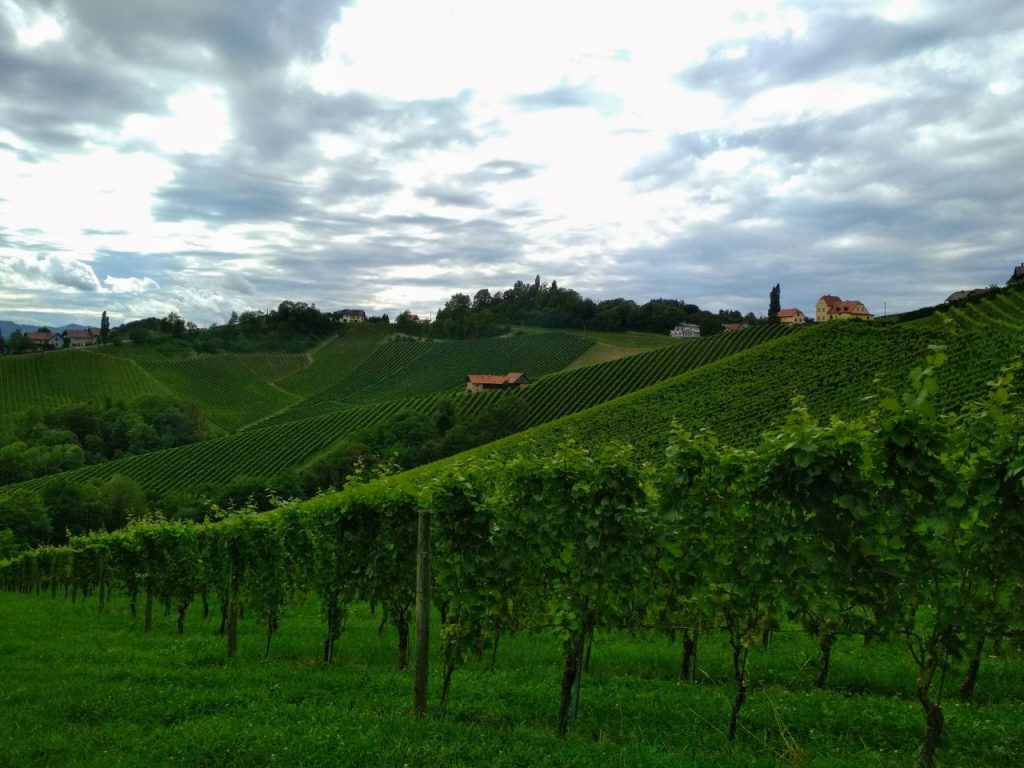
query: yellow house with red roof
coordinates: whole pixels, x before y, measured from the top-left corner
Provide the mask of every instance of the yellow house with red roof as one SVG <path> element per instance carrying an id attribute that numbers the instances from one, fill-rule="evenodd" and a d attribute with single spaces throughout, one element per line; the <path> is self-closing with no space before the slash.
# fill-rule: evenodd
<path id="1" fill-rule="evenodd" d="M 794 308 L 787 308 L 779 311 L 777 317 L 780 324 L 803 324 L 807 321 L 806 317 L 801 310 Z"/>
<path id="2" fill-rule="evenodd" d="M 867 320 L 873 318 L 862 302 L 855 300 L 845 300 L 833 295 L 824 295 L 818 301 L 816 307 L 816 322 L 825 322 L 833 320 L 863 319 Z"/>

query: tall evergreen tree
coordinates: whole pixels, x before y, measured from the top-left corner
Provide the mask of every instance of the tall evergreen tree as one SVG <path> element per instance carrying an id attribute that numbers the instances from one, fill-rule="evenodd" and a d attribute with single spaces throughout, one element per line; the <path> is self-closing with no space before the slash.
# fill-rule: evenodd
<path id="1" fill-rule="evenodd" d="M 772 289 L 770 293 L 770 300 L 769 304 L 768 317 L 770 321 L 776 321 L 781 308 L 780 299 L 781 290 L 779 284 L 776 284 Z"/>
<path id="2" fill-rule="evenodd" d="M 108 344 L 109 342 L 110 327 L 107 312 L 103 311 L 101 316 L 100 337 L 100 344 Z"/>

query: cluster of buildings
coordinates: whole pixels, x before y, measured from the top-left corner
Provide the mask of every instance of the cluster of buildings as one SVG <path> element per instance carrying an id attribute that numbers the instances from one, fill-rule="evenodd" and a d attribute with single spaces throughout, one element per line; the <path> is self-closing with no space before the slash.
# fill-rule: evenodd
<path id="1" fill-rule="evenodd" d="M 869 320 L 873 317 L 862 302 L 855 300 L 845 300 L 833 295 L 823 295 L 816 304 L 814 322 L 820 323 L 836 320 L 848 320 L 852 319 Z M 785 324 L 802 324 L 809 321 L 801 310 L 794 308 L 781 309 L 777 316 L 780 323 Z"/>
<path id="2" fill-rule="evenodd" d="M 100 339 L 100 330 L 93 328 L 79 330 L 71 329 L 58 333 L 43 331 L 28 332 L 24 335 L 32 342 L 33 349 L 39 350 L 58 349 L 66 347 L 79 348 L 98 344 Z"/>
<path id="3" fill-rule="evenodd" d="M 817 301 L 814 322 L 818 323 L 836 320 L 848 320 L 852 319 L 869 320 L 873 317 L 862 302 L 855 300 L 847 300 L 828 294 L 823 296 Z M 798 308 L 786 308 L 779 311 L 777 318 L 780 323 L 797 325 L 809 322 L 807 316 Z M 700 338 L 700 329 L 698 325 L 690 323 L 679 323 L 668 334 L 674 338 Z M 724 326 L 726 331 L 737 331 L 747 327 L 747 323 L 731 323 Z M 1022 265 L 1022 274 L 1024 274 L 1024 265 Z"/>

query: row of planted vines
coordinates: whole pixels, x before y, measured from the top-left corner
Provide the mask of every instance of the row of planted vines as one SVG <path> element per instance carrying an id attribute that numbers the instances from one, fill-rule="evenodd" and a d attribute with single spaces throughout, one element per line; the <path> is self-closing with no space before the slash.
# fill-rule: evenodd
<path id="1" fill-rule="evenodd" d="M 594 632 L 646 628 L 683 640 L 683 677 L 692 677 L 701 638 L 713 630 L 729 642 L 734 692 L 728 713 L 720 713 L 728 740 L 736 738 L 749 691 L 748 657 L 767 632 L 789 628 L 811 633 L 819 644 L 816 685 L 828 686 L 832 645 L 846 634 L 903 644 L 914 664 L 916 694 L 925 722 L 919 765 L 933 766 L 945 723 L 938 682 L 956 658 L 973 656 L 961 695 L 970 698 L 985 642 L 1020 636 L 1024 592 L 1024 443 L 1009 372 L 993 383 L 986 397 L 953 414 L 935 409 L 937 354 L 912 376 L 913 388 L 902 396 L 881 397 L 871 415 L 819 424 L 798 404 L 782 427 L 765 435 L 755 448 L 726 448 L 710 434 L 674 430 L 662 462 L 642 465 L 625 445 L 590 453 L 565 445 L 554 456 L 455 466 L 424 488 L 413 488 L 394 477 L 263 515 L 242 515 L 203 525 L 144 523 L 122 531 L 74 539 L 68 546 L 30 551 L 0 566 L 3 585 L 12 590 L 95 596 L 102 607 L 112 590 L 124 592 L 150 623 L 154 602 L 177 610 L 180 632 L 193 603 L 219 606 L 229 655 L 236 653 L 239 618 L 262 623 L 268 649 L 290 603 L 311 594 L 319 598 L 324 622 L 322 658 L 329 663 L 344 640 L 345 616 L 356 601 L 368 601 L 397 632 L 399 665 L 407 664 L 416 593 L 417 521 L 429 519 L 432 545 L 432 596 L 440 618 L 441 712 L 451 698 L 459 668 L 469 655 L 496 654 L 501 637 L 518 632 L 548 633 L 562 648 L 561 684 L 552 676 L 552 697 L 558 699 L 558 733 L 572 729 Z"/>
<path id="2" fill-rule="evenodd" d="M 763 325 L 737 332 L 725 333 L 705 339 L 682 341 L 676 344 L 611 362 L 558 373 L 542 379 L 517 396 L 523 400 L 527 414 L 524 426 L 535 426 L 641 389 L 798 330 L 794 327 L 779 325 Z M 463 405 L 460 412 L 471 413 L 502 397 L 504 393 L 475 395 Z"/>
<path id="3" fill-rule="evenodd" d="M 113 400 L 129 400 L 148 395 L 166 396 L 169 392 L 166 387 L 131 361 L 88 350 L 72 350 L 68 349 L 38 354 L 0 357 L 0 414 L 13 414 L 35 407 L 49 407 L 75 401 L 100 403 L 106 398 Z"/>

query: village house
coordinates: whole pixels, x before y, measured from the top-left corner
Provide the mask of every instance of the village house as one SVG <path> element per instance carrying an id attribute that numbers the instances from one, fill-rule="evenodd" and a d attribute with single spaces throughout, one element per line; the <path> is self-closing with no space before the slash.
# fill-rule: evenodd
<path id="1" fill-rule="evenodd" d="M 466 375 L 466 392 L 474 392 L 513 389 L 526 389 L 531 381 L 524 373 L 514 372 L 504 376 L 498 375 L 474 374 Z"/>
<path id="2" fill-rule="evenodd" d="M 63 338 L 67 340 L 67 345 L 73 348 L 77 348 L 95 345 L 98 343 L 100 336 L 100 331 L 91 327 L 83 330 L 76 330 L 72 329 L 66 330 L 62 333 Z"/>
<path id="3" fill-rule="evenodd" d="M 780 324 L 803 324 L 807 322 L 806 316 L 799 309 L 793 308 L 779 310 L 777 317 Z"/>
<path id="4" fill-rule="evenodd" d="M 739 323 L 732 323 L 724 324 L 723 327 L 726 332 L 734 332 L 742 330 L 748 327 L 748 324 L 744 322 Z"/>
<path id="5" fill-rule="evenodd" d="M 60 335 L 47 331 L 26 332 L 25 336 L 32 342 L 33 349 L 38 350 L 56 349 L 62 347 L 62 340 Z"/>
<path id="6" fill-rule="evenodd" d="M 816 322 L 825 322 L 834 320 L 869 319 L 873 317 L 862 303 L 856 300 L 845 300 L 833 295 L 824 295 L 818 301 L 816 307 Z"/>
<path id="7" fill-rule="evenodd" d="M 696 338 L 700 337 L 700 329 L 699 325 L 691 323 L 679 323 L 671 330 L 669 335 L 674 338 Z"/>
<path id="8" fill-rule="evenodd" d="M 341 323 L 357 323 L 366 322 L 367 318 L 364 310 L 358 309 L 343 309 L 336 314 Z"/>

